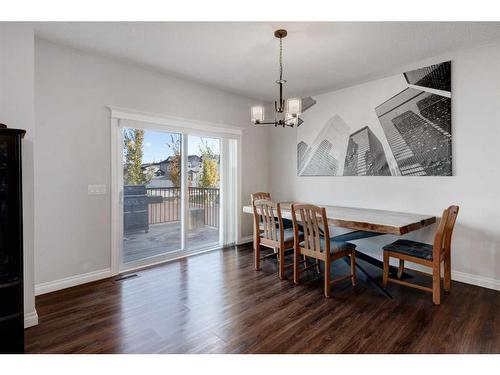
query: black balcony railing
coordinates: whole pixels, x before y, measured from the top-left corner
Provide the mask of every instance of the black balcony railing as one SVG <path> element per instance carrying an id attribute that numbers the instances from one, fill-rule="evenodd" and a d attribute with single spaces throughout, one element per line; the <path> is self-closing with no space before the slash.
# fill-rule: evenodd
<path id="1" fill-rule="evenodd" d="M 204 224 L 210 226 L 215 227 L 219 227 L 219 212 L 220 204 L 219 200 L 220 196 L 220 188 L 208 188 L 188 187 L 189 201 L 189 208 L 198 208 L 204 209 Z"/>
<path id="2" fill-rule="evenodd" d="M 163 198 L 158 202 L 158 200 L 150 200 L 157 203 L 150 203 L 148 212 L 149 224 L 155 224 L 179 221 L 181 217 L 180 213 L 181 211 L 181 191 L 179 187 L 171 187 L 165 188 L 162 187 L 158 188 L 147 188 L 147 196 L 159 197 Z"/>
<path id="3" fill-rule="evenodd" d="M 181 217 L 181 189 L 178 187 L 171 187 L 165 188 L 162 187 L 158 188 L 147 188 L 147 195 L 153 197 L 162 197 L 150 200 L 148 216 L 149 224 L 155 224 L 179 221 Z M 189 208 L 198 209 L 203 209 L 204 213 L 204 224 L 213 227 L 219 227 L 220 219 L 219 215 L 220 201 L 220 188 L 210 188 L 188 187 L 188 196 Z"/>

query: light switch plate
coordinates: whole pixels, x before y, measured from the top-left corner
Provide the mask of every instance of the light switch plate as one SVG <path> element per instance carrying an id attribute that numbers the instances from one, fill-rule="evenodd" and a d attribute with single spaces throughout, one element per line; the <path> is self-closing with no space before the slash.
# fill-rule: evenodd
<path id="1" fill-rule="evenodd" d="M 106 185 L 102 184 L 98 184 L 96 185 L 88 185 L 88 195 L 105 195 L 106 193 Z"/>

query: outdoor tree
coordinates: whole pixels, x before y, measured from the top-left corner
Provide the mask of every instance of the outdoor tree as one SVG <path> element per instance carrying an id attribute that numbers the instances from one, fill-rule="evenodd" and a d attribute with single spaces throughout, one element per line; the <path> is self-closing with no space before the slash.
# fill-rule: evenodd
<path id="1" fill-rule="evenodd" d="M 178 187 L 180 186 L 181 174 L 181 168 L 180 137 L 175 137 L 171 134 L 171 141 L 167 145 L 173 153 L 170 165 L 169 176 L 170 181 L 172 182 L 173 186 Z"/>
<path id="2" fill-rule="evenodd" d="M 124 179 L 127 185 L 140 185 L 147 184 L 153 176 L 149 173 L 145 173 L 142 169 L 143 150 L 144 134 L 144 130 L 140 129 L 126 129 L 124 132 L 124 144 L 125 148 L 124 150 L 125 164 Z"/>
<path id="3" fill-rule="evenodd" d="M 202 172 L 201 177 L 199 181 L 199 187 L 208 188 L 213 188 L 219 186 L 219 181 L 218 160 L 217 156 L 212 149 L 208 144 L 208 142 L 204 142 L 202 138 L 200 148 L 200 152 L 202 160 Z"/>
<path id="4" fill-rule="evenodd" d="M 144 169 L 143 173 L 145 177 L 145 181 L 148 183 L 155 177 L 155 172 L 156 172 L 154 167 L 153 166 L 149 166 Z"/>

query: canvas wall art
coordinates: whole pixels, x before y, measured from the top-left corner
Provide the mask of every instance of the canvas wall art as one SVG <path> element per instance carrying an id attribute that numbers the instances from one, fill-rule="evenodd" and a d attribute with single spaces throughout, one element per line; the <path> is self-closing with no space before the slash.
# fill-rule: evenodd
<path id="1" fill-rule="evenodd" d="M 303 124 L 298 128 L 297 153 L 297 172 L 299 176 L 452 176 L 451 85 L 451 60 L 338 91 L 303 99 L 303 113 L 301 117 Z"/>

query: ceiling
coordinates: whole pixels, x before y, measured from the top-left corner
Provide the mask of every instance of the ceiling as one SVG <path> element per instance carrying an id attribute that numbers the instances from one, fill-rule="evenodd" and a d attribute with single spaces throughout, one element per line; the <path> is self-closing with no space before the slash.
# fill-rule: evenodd
<path id="1" fill-rule="evenodd" d="M 279 42 L 272 34 L 276 28 L 286 28 L 289 34 L 284 40 L 284 77 L 287 81 L 285 96 L 304 96 L 351 85 L 364 80 L 382 77 L 394 68 L 448 51 L 500 39 L 500 22 L 442 22 L 205 22 L 107 22 L 99 23 L 79 22 L 69 23 L 45 22 L 35 24 L 36 36 L 40 38 L 132 62 L 151 68 L 198 81 L 231 92 L 262 100 L 274 100 L 277 94 L 278 62 Z"/>

